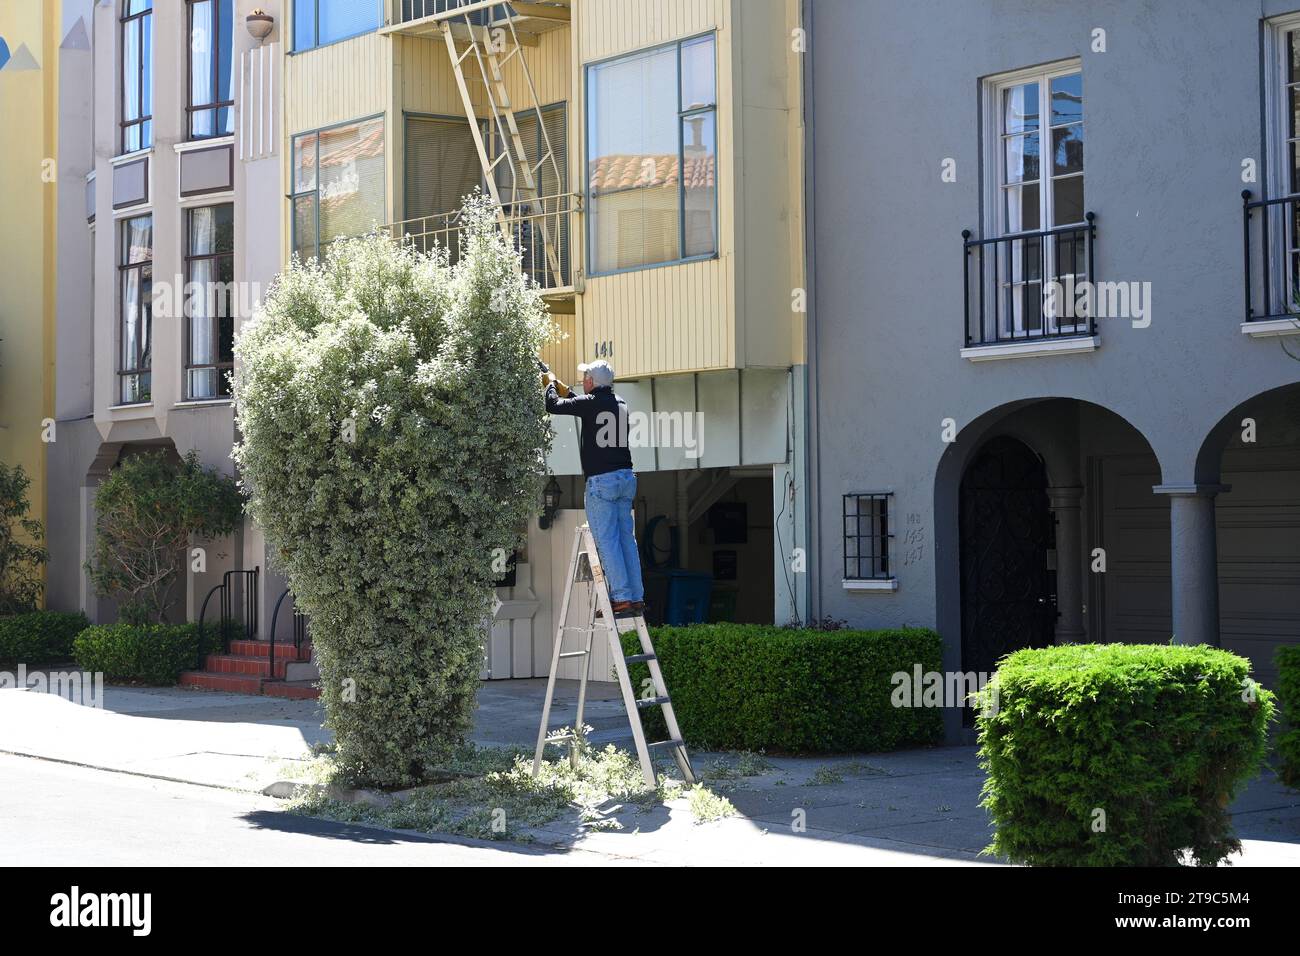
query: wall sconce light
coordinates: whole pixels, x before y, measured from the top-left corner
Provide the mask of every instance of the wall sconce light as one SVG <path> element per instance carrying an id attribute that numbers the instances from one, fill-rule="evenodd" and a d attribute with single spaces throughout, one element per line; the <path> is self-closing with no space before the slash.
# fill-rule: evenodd
<path id="1" fill-rule="evenodd" d="M 246 16 L 246 27 L 250 35 L 260 43 L 270 34 L 273 28 L 274 18 L 258 7 Z"/>
<path id="2" fill-rule="evenodd" d="M 544 507 L 543 512 L 539 519 L 539 527 L 543 530 L 547 530 L 551 527 L 556 513 L 559 509 L 562 494 L 562 490 L 555 477 L 551 476 L 543 491 L 543 501 Z"/>

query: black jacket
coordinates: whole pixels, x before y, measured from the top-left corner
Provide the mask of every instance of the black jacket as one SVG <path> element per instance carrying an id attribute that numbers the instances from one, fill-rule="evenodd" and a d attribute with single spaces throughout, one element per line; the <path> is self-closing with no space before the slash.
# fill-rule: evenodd
<path id="1" fill-rule="evenodd" d="M 545 399 L 547 411 L 552 414 L 575 416 L 579 419 L 581 464 L 586 478 L 633 467 L 628 444 L 628 424 L 626 403 L 608 386 L 595 388 L 591 393 L 567 398 L 560 398 L 555 384 L 551 383 L 546 390 Z"/>

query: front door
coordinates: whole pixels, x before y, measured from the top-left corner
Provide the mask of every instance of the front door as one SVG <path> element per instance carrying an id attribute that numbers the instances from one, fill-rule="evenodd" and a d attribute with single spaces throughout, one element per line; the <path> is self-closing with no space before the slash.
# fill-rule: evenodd
<path id="1" fill-rule="evenodd" d="M 1020 648 L 1048 646 L 1053 640 L 1056 611 L 1053 575 L 1049 569 L 1049 553 L 1053 547 L 1053 523 L 1046 491 L 1048 481 L 1042 460 L 1025 444 L 1008 437 L 996 437 L 984 445 L 969 464 L 961 483 L 959 515 L 962 617 L 962 661 L 963 671 L 992 673 L 1001 657 Z"/>

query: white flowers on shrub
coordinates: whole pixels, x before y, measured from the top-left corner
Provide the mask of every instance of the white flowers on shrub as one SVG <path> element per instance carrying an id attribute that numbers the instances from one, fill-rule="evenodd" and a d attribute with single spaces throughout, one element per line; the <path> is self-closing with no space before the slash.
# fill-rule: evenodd
<path id="1" fill-rule="evenodd" d="M 451 266 L 444 251 L 428 256 L 381 235 L 340 241 L 330 246 L 323 263 L 297 262 L 275 282 L 262 311 L 239 336 L 234 391 L 241 440 L 234 453 L 250 495 L 249 512 L 265 534 L 271 559 L 287 574 L 296 602 L 307 613 L 321 671 L 327 725 L 336 734 L 340 767 L 363 783 L 412 785 L 445 760 L 470 728 L 492 590 L 494 549 L 513 550 L 538 506 L 550 436 L 536 374 L 535 357 L 555 331 L 539 295 L 521 275 L 518 253 L 501 234 L 486 202 L 470 200 L 459 259 Z"/>

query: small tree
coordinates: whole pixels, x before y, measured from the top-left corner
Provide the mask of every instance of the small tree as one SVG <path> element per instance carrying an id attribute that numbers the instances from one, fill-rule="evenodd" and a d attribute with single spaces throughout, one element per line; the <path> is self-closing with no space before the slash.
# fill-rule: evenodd
<path id="1" fill-rule="evenodd" d="M 35 610 L 43 592 L 42 570 L 49 557 L 43 546 L 44 532 L 41 522 L 28 517 L 29 505 L 27 493 L 31 481 L 20 464 L 11 469 L 0 461 L 0 615 L 10 615 Z"/>
<path id="2" fill-rule="evenodd" d="M 121 620 L 134 624 L 166 622 L 191 536 L 215 538 L 232 533 L 241 517 L 242 500 L 235 480 L 203 466 L 193 450 L 180 461 L 159 451 L 128 457 L 100 484 L 96 498 L 97 532 L 93 561 L 86 565 L 97 594 L 118 598 Z"/>
<path id="3" fill-rule="evenodd" d="M 538 293 L 521 275 L 518 252 L 502 236 L 487 205 L 475 200 L 465 209 L 466 231 L 455 266 L 441 249 L 431 257 L 379 235 L 332 244 L 323 262 L 294 263 L 269 292 L 264 311 L 244 329 L 236 345 L 235 395 L 242 442 L 234 452 L 251 495 L 249 509 L 289 580 L 297 604 L 310 615 L 328 727 L 336 734 L 340 767 L 359 781 L 380 785 L 415 784 L 445 760 L 471 725 L 497 556 L 509 555 L 537 506 L 550 434 L 536 372 L 536 356 L 553 329 Z"/>

